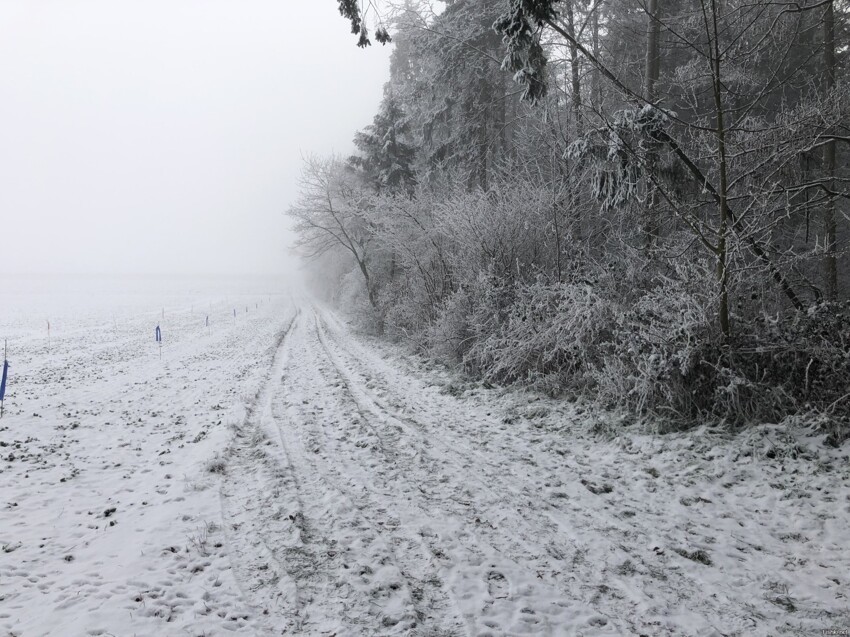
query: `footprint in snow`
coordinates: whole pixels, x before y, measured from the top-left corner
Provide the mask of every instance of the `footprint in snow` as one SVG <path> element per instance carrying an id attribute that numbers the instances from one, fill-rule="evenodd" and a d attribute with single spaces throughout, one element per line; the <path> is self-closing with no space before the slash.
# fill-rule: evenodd
<path id="1" fill-rule="evenodd" d="M 510 588 L 509 583 L 504 575 L 497 571 L 490 571 L 487 576 L 488 592 L 492 599 L 505 599 L 509 597 Z"/>

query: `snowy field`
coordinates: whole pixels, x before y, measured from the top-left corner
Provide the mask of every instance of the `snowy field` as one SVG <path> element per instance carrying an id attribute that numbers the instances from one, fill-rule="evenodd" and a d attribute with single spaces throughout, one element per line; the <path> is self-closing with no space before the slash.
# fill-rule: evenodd
<path id="1" fill-rule="evenodd" d="M 686 435 L 657 436 L 617 424 L 613 417 L 578 405 L 474 384 L 353 333 L 333 312 L 277 285 L 176 281 L 48 285 L 36 280 L 7 283 L 0 294 L 0 338 L 9 338 L 10 381 L 0 437 L 0 635 L 326 635 L 496 636 L 503 635 L 822 635 L 824 630 L 850 631 L 850 467 L 848 446 L 833 450 L 802 430 L 765 426 L 734 437 L 708 427 Z M 155 325 L 163 327 L 162 358 L 153 337 Z"/>

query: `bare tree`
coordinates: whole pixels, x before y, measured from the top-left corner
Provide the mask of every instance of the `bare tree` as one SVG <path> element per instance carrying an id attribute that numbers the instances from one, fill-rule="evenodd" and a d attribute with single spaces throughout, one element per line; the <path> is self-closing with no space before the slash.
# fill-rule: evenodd
<path id="1" fill-rule="evenodd" d="M 377 307 L 376 294 L 369 267 L 373 233 L 365 214 L 371 198 L 370 189 L 343 162 L 336 158 L 322 159 L 314 157 L 305 157 L 303 166 L 298 200 L 286 213 L 296 221 L 294 228 L 299 237 L 297 244 L 305 258 L 311 259 L 324 254 L 333 248 L 342 248 L 352 256 L 362 274 L 371 304 Z"/>

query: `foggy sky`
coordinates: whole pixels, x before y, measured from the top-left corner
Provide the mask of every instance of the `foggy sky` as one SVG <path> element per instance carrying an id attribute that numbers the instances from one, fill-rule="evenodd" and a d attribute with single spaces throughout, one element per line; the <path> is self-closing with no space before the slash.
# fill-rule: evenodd
<path id="1" fill-rule="evenodd" d="M 0 272 L 219 273 L 277 272 L 292 266 L 284 250 L 292 241 L 283 212 L 296 196 L 302 152 L 351 152 L 353 132 L 372 121 L 387 77 L 389 47 L 359 48 L 332 0 L 5 0 L 0 3 Z"/>

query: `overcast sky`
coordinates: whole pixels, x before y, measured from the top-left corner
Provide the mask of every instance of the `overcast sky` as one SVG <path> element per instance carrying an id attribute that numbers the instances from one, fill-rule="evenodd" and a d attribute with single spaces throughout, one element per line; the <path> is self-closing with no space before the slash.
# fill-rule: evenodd
<path id="1" fill-rule="evenodd" d="M 239 273 L 278 272 L 290 266 L 284 250 L 292 241 L 283 212 L 296 196 L 302 152 L 350 152 L 354 131 L 368 124 L 376 111 L 388 72 L 389 47 L 359 48 L 332 0 L 4 0 L 0 1 L 0 274 L 23 272 Z"/>

